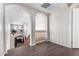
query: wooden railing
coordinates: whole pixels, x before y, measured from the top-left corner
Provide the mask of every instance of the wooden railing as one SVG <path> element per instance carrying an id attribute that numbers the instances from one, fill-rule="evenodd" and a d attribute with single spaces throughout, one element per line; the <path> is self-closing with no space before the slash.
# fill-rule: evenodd
<path id="1" fill-rule="evenodd" d="M 27 38 L 25 38 L 24 42 L 24 46 L 29 46 L 30 42 L 30 33 Z"/>

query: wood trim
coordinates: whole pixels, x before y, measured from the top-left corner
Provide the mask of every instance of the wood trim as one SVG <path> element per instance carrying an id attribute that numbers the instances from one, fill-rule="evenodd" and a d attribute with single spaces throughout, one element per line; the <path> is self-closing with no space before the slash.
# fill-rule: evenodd
<path id="1" fill-rule="evenodd" d="M 46 30 L 35 30 L 35 32 L 46 32 Z"/>

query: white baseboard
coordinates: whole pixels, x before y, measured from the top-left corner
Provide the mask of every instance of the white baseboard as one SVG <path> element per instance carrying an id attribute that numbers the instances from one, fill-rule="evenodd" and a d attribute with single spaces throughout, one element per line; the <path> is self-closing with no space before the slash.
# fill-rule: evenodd
<path id="1" fill-rule="evenodd" d="M 37 44 L 30 44 L 30 46 L 35 46 Z"/>
<path id="2" fill-rule="evenodd" d="M 71 48 L 69 46 L 65 44 L 61 44 L 57 42 L 53 41 L 55 42 L 51 41 L 49 42 L 54 43 L 58 45 L 63 46 L 69 48 Z"/>
<path id="3" fill-rule="evenodd" d="M 46 41 L 47 40 L 41 40 L 43 41 L 36 42 L 36 44 Z"/>

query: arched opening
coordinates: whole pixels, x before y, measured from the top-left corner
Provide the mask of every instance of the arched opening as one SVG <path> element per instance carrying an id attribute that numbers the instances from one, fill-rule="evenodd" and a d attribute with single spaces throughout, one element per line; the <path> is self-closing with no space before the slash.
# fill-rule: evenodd
<path id="1" fill-rule="evenodd" d="M 5 22 L 5 35 L 6 37 L 5 38 L 6 42 L 5 40 L 6 44 L 5 43 L 6 47 L 6 51 L 9 49 L 14 48 L 25 45 L 26 46 L 28 46 L 30 43 L 31 27 L 31 20 L 30 15 L 24 8 L 24 7 L 17 5 L 7 5 L 5 8 L 5 19 L 6 17 Z"/>
<path id="2" fill-rule="evenodd" d="M 35 35 L 36 43 L 39 43 L 47 40 L 47 16 L 43 13 L 37 13 L 35 17 Z"/>

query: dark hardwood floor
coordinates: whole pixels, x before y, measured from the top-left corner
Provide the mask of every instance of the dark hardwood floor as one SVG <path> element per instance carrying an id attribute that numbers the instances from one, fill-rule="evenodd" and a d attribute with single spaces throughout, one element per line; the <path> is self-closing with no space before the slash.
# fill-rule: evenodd
<path id="1" fill-rule="evenodd" d="M 32 47 L 27 47 L 23 46 L 16 48 L 8 50 L 7 54 L 5 55 L 8 56 L 79 56 L 79 49 L 73 49 L 64 47 L 50 42 L 42 42 L 44 43 L 40 43 Z"/>

